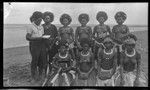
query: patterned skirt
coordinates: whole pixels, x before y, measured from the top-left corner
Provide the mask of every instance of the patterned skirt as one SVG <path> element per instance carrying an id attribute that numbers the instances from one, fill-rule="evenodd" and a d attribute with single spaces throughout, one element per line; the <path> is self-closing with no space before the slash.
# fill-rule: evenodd
<path id="1" fill-rule="evenodd" d="M 134 86 L 134 82 L 136 78 L 136 71 L 132 71 L 134 72 L 124 72 L 123 74 L 123 78 L 124 82 L 123 86 Z M 142 87 L 147 87 L 148 85 L 148 78 L 146 74 L 141 70 L 139 80 L 139 86 Z M 116 73 L 114 78 L 116 79 L 114 79 L 115 85 L 116 86 L 120 86 L 120 74 L 118 69 L 117 73 Z"/>
<path id="2" fill-rule="evenodd" d="M 110 70 L 104 70 L 106 71 L 102 70 L 98 72 L 98 73 L 96 86 L 114 86 L 114 76 L 112 74 L 112 69 Z"/>
<path id="3" fill-rule="evenodd" d="M 87 76 L 85 80 L 85 78 L 82 79 L 79 72 L 78 75 L 77 73 L 75 80 L 75 84 L 72 86 L 95 86 L 96 84 L 96 69 L 94 68 L 88 73 L 86 74 L 89 74 L 84 76 Z"/>

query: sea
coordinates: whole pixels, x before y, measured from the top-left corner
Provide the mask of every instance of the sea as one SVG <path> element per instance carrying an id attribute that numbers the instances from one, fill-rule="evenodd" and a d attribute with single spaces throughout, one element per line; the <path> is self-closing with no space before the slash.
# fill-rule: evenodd
<path id="1" fill-rule="evenodd" d="M 28 26 L 29 28 L 30 24 L 4 24 L 3 27 L 3 49 L 10 48 L 25 46 L 28 46 L 29 44 L 30 43 L 26 40 L 25 35 L 26 37 L 27 28 Z M 137 31 L 141 31 L 148 30 L 148 26 L 136 25 L 128 25 L 130 31 L 132 32 Z M 69 25 L 73 28 L 74 31 L 78 25 L 79 26 L 80 25 L 75 24 L 73 25 Z M 61 26 L 62 25 L 56 24 L 57 30 L 60 26 L 61 28 Z M 93 30 L 93 27 L 96 25 L 88 25 L 91 26 Z M 112 30 L 112 27 L 115 25 L 109 25 Z"/>

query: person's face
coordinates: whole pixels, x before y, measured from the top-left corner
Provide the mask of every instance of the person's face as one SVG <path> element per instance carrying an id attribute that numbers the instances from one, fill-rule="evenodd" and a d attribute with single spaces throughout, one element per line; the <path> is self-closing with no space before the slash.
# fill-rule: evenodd
<path id="1" fill-rule="evenodd" d="M 125 45 L 127 50 L 127 51 L 131 52 L 135 46 L 135 44 L 127 44 Z"/>
<path id="2" fill-rule="evenodd" d="M 117 17 L 116 20 L 117 23 L 120 24 L 124 23 L 125 19 L 124 21 L 123 17 Z"/>
<path id="3" fill-rule="evenodd" d="M 62 20 L 62 24 L 64 25 L 68 25 L 69 24 L 69 20 L 65 18 Z"/>
<path id="4" fill-rule="evenodd" d="M 99 17 L 98 20 L 98 22 L 103 24 L 105 21 L 104 17 Z"/>
<path id="5" fill-rule="evenodd" d="M 112 49 L 113 47 L 113 43 L 109 42 L 105 42 L 104 45 L 106 48 L 107 49 Z"/>
<path id="6" fill-rule="evenodd" d="M 65 54 L 67 50 L 65 46 L 61 46 L 60 51 L 61 54 Z"/>
<path id="7" fill-rule="evenodd" d="M 44 19 L 45 24 L 46 23 L 49 23 L 51 19 L 50 16 L 46 16 Z"/>
<path id="8" fill-rule="evenodd" d="M 38 18 L 37 20 L 34 20 L 34 23 L 38 26 L 41 24 L 42 18 Z"/>
<path id="9" fill-rule="evenodd" d="M 85 25 L 89 22 L 85 19 L 81 19 L 80 23 L 83 25 Z"/>
<path id="10" fill-rule="evenodd" d="M 89 49 L 89 45 L 88 44 L 84 44 L 83 47 L 83 49 L 84 51 L 88 51 Z"/>

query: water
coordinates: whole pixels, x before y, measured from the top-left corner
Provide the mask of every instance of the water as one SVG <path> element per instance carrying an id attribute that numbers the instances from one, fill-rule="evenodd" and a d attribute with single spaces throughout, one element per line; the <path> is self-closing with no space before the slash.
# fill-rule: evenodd
<path id="1" fill-rule="evenodd" d="M 26 46 L 28 45 L 28 42 L 25 37 L 26 33 L 26 31 L 27 27 L 31 24 L 4 24 L 3 37 L 3 49 L 15 47 Z M 131 32 L 135 31 L 139 31 L 148 30 L 148 27 L 146 26 L 129 26 L 129 28 Z M 77 25 L 70 25 L 74 28 L 72 29 L 75 30 Z M 61 27 L 59 26 L 61 25 L 56 25 L 57 28 Z M 93 28 L 94 25 L 89 25 Z M 112 27 L 114 25 L 111 25 L 111 29 Z"/>

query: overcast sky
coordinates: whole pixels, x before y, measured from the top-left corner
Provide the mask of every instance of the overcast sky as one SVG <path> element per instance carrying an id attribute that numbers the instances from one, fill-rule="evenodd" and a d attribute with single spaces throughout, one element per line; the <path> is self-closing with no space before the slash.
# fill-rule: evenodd
<path id="1" fill-rule="evenodd" d="M 125 22 L 125 24 L 138 25 L 147 25 L 148 23 L 148 3 L 21 3 L 17 2 L 19 3 L 11 3 L 11 5 L 10 7 L 8 3 L 4 3 L 4 24 L 28 24 L 30 23 L 29 18 L 35 10 L 36 11 L 40 11 L 42 12 L 49 11 L 54 13 L 54 19 L 53 23 L 56 24 L 60 24 L 59 19 L 62 14 L 65 13 L 69 14 L 72 18 L 72 23 L 70 24 L 78 24 L 78 18 L 79 14 L 84 13 L 85 13 L 89 14 L 90 18 L 90 20 L 88 24 L 97 24 L 96 15 L 98 11 L 104 11 L 106 12 L 108 16 L 108 21 L 107 19 L 106 24 L 116 24 L 114 17 L 115 13 L 119 11 L 124 11 L 127 15 L 127 19 Z"/>

